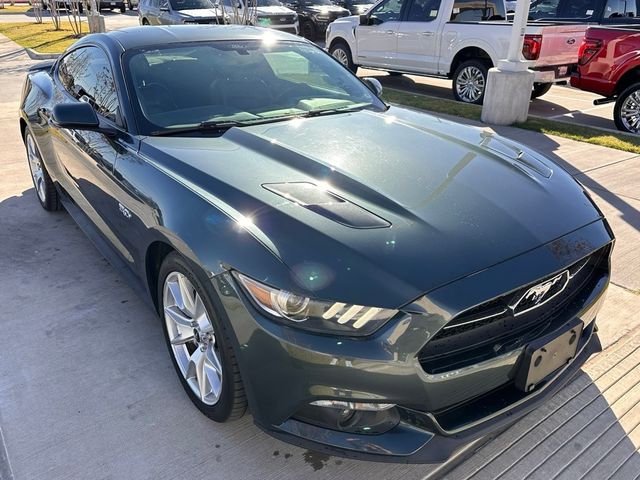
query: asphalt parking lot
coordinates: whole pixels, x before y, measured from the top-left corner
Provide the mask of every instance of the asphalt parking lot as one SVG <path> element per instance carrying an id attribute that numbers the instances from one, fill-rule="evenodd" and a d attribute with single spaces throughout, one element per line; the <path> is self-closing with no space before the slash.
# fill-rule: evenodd
<path id="1" fill-rule="evenodd" d="M 0 135 L 3 140 L 0 185 L 0 298 L 0 325 L 4 334 L 0 336 L 0 479 L 152 478 L 273 479 L 420 479 L 439 474 L 434 467 L 374 464 L 331 457 L 281 443 L 256 429 L 248 415 L 234 424 L 216 425 L 200 415 L 183 392 L 166 353 L 158 318 L 140 301 L 64 212 L 49 214 L 41 209 L 35 198 L 17 125 L 18 100 L 23 77 L 31 62 L 22 51 L 0 36 Z M 452 479 L 638 478 L 640 470 L 640 315 L 640 234 L 639 159 L 635 155 L 507 128 L 499 132 L 539 149 L 574 174 L 593 194 L 618 236 L 614 259 L 613 285 L 600 321 L 600 336 L 606 351 L 592 359 L 575 381 L 542 408 L 531 414 L 445 476 Z M 130 22 L 134 15 L 107 14 L 107 18 Z"/>
<path id="2" fill-rule="evenodd" d="M 599 97 L 594 94 L 559 85 L 553 87 L 547 94 L 531 103 L 530 108 L 530 114 L 542 117 L 602 128 L 616 130 L 612 119 L 613 111 L 613 104 L 594 106 L 593 101 Z M 384 72 L 360 68 L 358 76 L 370 76 L 378 78 L 385 87 L 394 88 L 411 92 L 449 99 L 454 99 L 451 90 L 451 84 L 450 80 L 410 75 L 405 75 L 393 77 Z M 124 14 L 107 10 L 102 12 L 105 18 L 105 24 L 108 30 L 129 27 L 138 25 L 138 10 L 128 11 Z M 33 13 L 22 14 L 2 15 L 0 21 L 28 21 L 33 19 Z M 323 47 L 325 43 L 319 39 L 318 44 Z"/>

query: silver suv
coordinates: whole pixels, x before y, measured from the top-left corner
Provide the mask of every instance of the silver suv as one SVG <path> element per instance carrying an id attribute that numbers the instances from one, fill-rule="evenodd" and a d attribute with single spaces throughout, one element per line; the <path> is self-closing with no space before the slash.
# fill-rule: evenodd
<path id="1" fill-rule="evenodd" d="M 225 23 L 224 13 L 220 7 L 216 8 L 214 4 L 209 0 L 141 0 L 138 7 L 139 21 L 141 25 L 195 24 L 221 24 Z"/>

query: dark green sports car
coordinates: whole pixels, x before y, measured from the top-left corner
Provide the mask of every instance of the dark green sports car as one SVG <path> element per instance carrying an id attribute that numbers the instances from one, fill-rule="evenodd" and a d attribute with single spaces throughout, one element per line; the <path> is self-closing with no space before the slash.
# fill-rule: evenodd
<path id="1" fill-rule="evenodd" d="M 234 26 L 178 26 L 128 29 L 84 37 L 54 62 L 31 69 L 24 87 L 19 119 L 38 200 L 47 211 L 65 207 L 113 265 L 124 274 L 159 314 L 173 363 L 189 397 L 205 415 L 220 422 L 238 418 L 249 408 L 257 425 L 280 439 L 333 454 L 382 461 L 434 463 L 495 434 L 546 400 L 565 384 L 598 346 L 594 323 L 608 285 L 613 236 L 607 223 L 582 187 L 558 166 L 528 148 L 486 132 L 383 103 L 378 81 L 357 78 L 322 50 L 299 37 L 258 28 Z"/>

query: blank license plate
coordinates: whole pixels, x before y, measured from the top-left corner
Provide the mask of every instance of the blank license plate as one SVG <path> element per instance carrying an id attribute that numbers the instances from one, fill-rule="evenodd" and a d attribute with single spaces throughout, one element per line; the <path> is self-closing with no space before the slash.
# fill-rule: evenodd
<path id="1" fill-rule="evenodd" d="M 526 347 L 522 361 L 516 376 L 515 384 L 518 389 L 528 392 L 533 391 L 540 382 L 566 364 L 575 357 L 584 324 L 577 319 L 563 328 L 560 333 L 555 332 L 553 336 L 545 336 L 531 343 Z"/>

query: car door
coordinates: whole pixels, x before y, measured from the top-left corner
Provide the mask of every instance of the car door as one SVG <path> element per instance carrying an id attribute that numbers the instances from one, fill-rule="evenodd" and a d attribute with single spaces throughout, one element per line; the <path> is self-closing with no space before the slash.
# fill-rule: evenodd
<path id="1" fill-rule="evenodd" d="M 403 6 L 409 0 L 383 0 L 370 11 L 366 18 L 366 24 L 357 26 L 356 32 L 357 50 L 357 65 L 391 68 L 395 67 L 397 48 L 397 37 Z"/>
<path id="2" fill-rule="evenodd" d="M 114 194 L 119 187 L 113 175 L 116 160 L 127 150 L 122 143 L 126 133 L 119 117 L 120 101 L 115 85 L 112 68 L 107 55 L 99 46 L 87 46 L 73 50 L 60 59 L 56 66 L 56 85 L 60 91 L 58 100 L 62 102 L 87 102 L 94 108 L 102 124 L 109 126 L 113 133 L 108 135 L 101 132 L 62 128 L 56 126 L 55 122 L 49 122 L 53 146 L 62 171 L 65 172 L 64 187 L 76 204 L 109 242 L 115 247 L 124 258 L 131 259 L 130 254 L 111 227 L 113 218 L 119 210 Z"/>
<path id="3" fill-rule="evenodd" d="M 398 33 L 396 62 L 398 69 L 407 71 L 434 74 L 438 72 L 438 61 L 440 37 L 440 26 L 441 22 L 437 21 L 441 8 L 441 0 L 410 0 L 403 19 L 399 24 Z"/>

